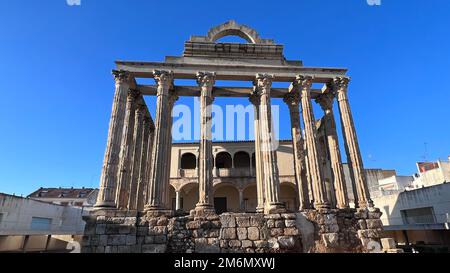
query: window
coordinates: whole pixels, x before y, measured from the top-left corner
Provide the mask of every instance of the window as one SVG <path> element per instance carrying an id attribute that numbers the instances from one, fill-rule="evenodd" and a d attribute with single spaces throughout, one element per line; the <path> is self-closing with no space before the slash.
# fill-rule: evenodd
<path id="1" fill-rule="evenodd" d="M 425 208 L 412 209 L 406 210 L 402 210 L 401 212 L 403 220 L 405 224 L 431 224 L 436 223 L 436 220 L 434 215 L 434 211 L 432 207 L 427 207 Z"/>
<path id="2" fill-rule="evenodd" d="M 187 154 L 183 154 L 181 158 L 181 169 L 186 170 L 196 169 L 197 165 L 197 159 L 195 155 L 191 153 L 185 153 Z"/>
<path id="3" fill-rule="evenodd" d="M 222 152 L 216 155 L 215 164 L 216 168 L 221 169 L 228 169 L 232 168 L 232 158 L 230 154 L 226 152 Z"/>
<path id="4" fill-rule="evenodd" d="M 32 217 L 31 228 L 32 230 L 39 231 L 44 231 L 51 230 L 51 227 L 52 219 L 50 218 Z"/>

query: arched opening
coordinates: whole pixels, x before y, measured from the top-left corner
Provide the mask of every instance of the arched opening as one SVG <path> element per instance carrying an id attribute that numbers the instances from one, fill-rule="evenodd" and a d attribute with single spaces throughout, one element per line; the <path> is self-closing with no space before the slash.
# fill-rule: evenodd
<path id="1" fill-rule="evenodd" d="M 216 168 L 221 169 L 228 169 L 232 168 L 232 158 L 230 154 L 226 152 L 221 152 L 216 155 L 215 164 Z"/>
<path id="2" fill-rule="evenodd" d="M 256 184 L 248 186 L 246 189 L 245 189 L 243 194 L 244 198 L 244 204 L 245 212 L 251 213 L 255 213 L 256 212 L 257 204 L 257 188 Z"/>
<path id="3" fill-rule="evenodd" d="M 248 34 L 239 29 L 225 29 L 220 32 L 217 33 L 210 39 L 214 42 L 216 42 L 221 39 L 228 36 L 232 36 L 239 37 L 249 43 L 255 43 L 254 38 L 252 37 Z"/>
<path id="4" fill-rule="evenodd" d="M 214 193 L 214 205 L 217 214 L 221 214 L 227 212 L 239 212 L 239 192 L 235 186 L 229 185 L 220 185 L 215 188 Z"/>
<path id="5" fill-rule="evenodd" d="M 191 183 L 183 186 L 180 191 L 181 202 L 181 208 L 184 212 L 188 212 L 195 208 L 197 204 L 199 199 L 198 188 L 198 183 Z"/>
<path id="6" fill-rule="evenodd" d="M 286 209 L 290 212 L 294 212 L 298 210 L 298 199 L 297 192 L 294 185 L 290 183 L 282 183 L 280 186 L 280 201 L 285 204 Z"/>
<path id="7" fill-rule="evenodd" d="M 248 153 L 246 152 L 240 151 L 242 152 L 237 152 L 234 156 L 234 168 L 239 169 L 249 169 L 250 165 L 250 157 Z"/>
<path id="8" fill-rule="evenodd" d="M 195 155 L 191 153 L 186 153 L 182 155 L 181 159 L 180 168 L 184 170 L 191 170 L 196 169 L 197 165 L 197 159 Z"/>

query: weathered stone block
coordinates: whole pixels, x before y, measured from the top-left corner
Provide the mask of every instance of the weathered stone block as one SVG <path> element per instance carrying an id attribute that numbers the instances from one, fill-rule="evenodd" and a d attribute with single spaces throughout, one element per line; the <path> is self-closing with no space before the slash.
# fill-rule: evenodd
<path id="1" fill-rule="evenodd" d="M 271 219 L 270 219 L 268 220 L 267 221 L 267 227 L 270 228 L 275 228 L 275 220 Z"/>
<path id="2" fill-rule="evenodd" d="M 96 227 L 96 232 L 94 232 L 98 235 L 101 235 L 106 233 L 106 224 L 98 224 Z"/>
<path id="3" fill-rule="evenodd" d="M 252 241 L 248 240 L 242 240 L 242 248 L 249 248 L 253 247 L 253 245 Z"/>
<path id="4" fill-rule="evenodd" d="M 285 220 L 285 225 L 287 228 L 296 227 L 296 220 Z"/>
<path id="5" fill-rule="evenodd" d="M 338 246 L 339 244 L 339 234 L 337 233 L 328 233 L 326 234 L 322 234 L 322 242 L 324 243 L 325 247 L 328 247 L 333 248 Z"/>
<path id="6" fill-rule="evenodd" d="M 296 218 L 296 214 L 290 213 L 286 214 L 281 214 L 281 217 L 285 219 L 286 220 L 295 220 Z"/>
<path id="7" fill-rule="evenodd" d="M 284 228 L 285 226 L 285 224 L 283 220 L 276 220 L 275 223 L 275 228 Z"/>
<path id="8" fill-rule="evenodd" d="M 232 240 L 236 239 L 236 229 L 234 228 L 222 228 L 221 231 L 221 238 L 224 239 L 228 239 Z"/>
<path id="9" fill-rule="evenodd" d="M 383 224 L 381 220 L 379 219 L 368 219 L 366 220 L 367 226 L 367 228 L 370 229 L 374 229 L 383 228 Z"/>
<path id="10" fill-rule="evenodd" d="M 200 221 L 190 221 L 192 222 L 188 222 L 186 226 L 187 226 L 187 228 L 192 230 L 197 229 L 201 228 L 200 227 Z"/>
<path id="11" fill-rule="evenodd" d="M 230 240 L 229 243 L 229 247 L 233 248 L 237 248 L 241 247 L 241 241 L 237 240 Z"/>
<path id="12" fill-rule="evenodd" d="M 164 217 L 162 217 L 157 220 L 157 225 L 160 226 L 164 226 L 168 225 L 168 218 Z"/>
<path id="13" fill-rule="evenodd" d="M 367 229 L 367 225 L 366 220 L 362 219 L 357 221 L 359 222 L 358 223 L 359 229 L 363 230 Z"/>
<path id="14" fill-rule="evenodd" d="M 250 217 L 236 217 L 236 223 L 238 227 L 250 227 Z"/>
<path id="15" fill-rule="evenodd" d="M 113 246 L 121 245 L 125 245 L 126 243 L 127 236 L 125 235 L 109 235 L 108 238 L 108 243 L 106 244 Z"/>
<path id="16" fill-rule="evenodd" d="M 285 228 L 284 231 L 284 235 L 287 236 L 296 236 L 300 233 L 299 232 L 297 228 Z"/>
<path id="17" fill-rule="evenodd" d="M 165 235 L 158 235 L 154 237 L 154 243 L 158 244 L 162 244 L 167 243 L 167 236 Z"/>
<path id="18" fill-rule="evenodd" d="M 234 216 L 229 214 L 222 214 L 220 217 L 221 226 L 225 228 L 232 228 L 236 227 L 236 220 Z"/>
<path id="19" fill-rule="evenodd" d="M 282 249 L 291 249 L 295 247 L 295 239 L 291 236 L 282 236 L 278 238 L 279 247 Z"/>
<path id="20" fill-rule="evenodd" d="M 254 241 L 254 246 L 257 248 L 267 248 L 269 245 L 268 241 L 262 240 L 257 240 L 259 241 Z"/>
<path id="21" fill-rule="evenodd" d="M 97 238 L 99 238 L 98 243 L 99 246 L 107 246 L 108 244 L 108 235 L 101 235 Z"/>
<path id="22" fill-rule="evenodd" d="M 255 241 L 260 239 L 260 235 L 259 228 L 255 227 L 249 227 L 247 231 L 248 235 L 247 235 L 249 240 Z"/>
<path id="23" fill-rule="evenodd" d="M 103 246 L 99 246 L 95 247 L 94 253 L 105 253 L 105 247 Z"/>
<path id="24" fill-rule="evenodd" d="M 253 227 L 260 227 L 264 225 L 265 220 L 263 216 L 251 216 L 250 219 L 250 225 Z"/>
<path id="25" fill-rule="evenodd" d="M 239 240 L 246 240 L 247 238 L 247 228 L 237 228 L 237 236 Z"/>
<path id="26" fill-rule="evenodd" d="M 131 246 L 131 245 L 135 245 L 137 240 L 136 241 L 136 236 L 132 235 L 127 235 L 126 240 L 126 245 Z"/>
<path id="27" fill-rule="evenodd" d="M 145 253 L 165 253 L 167 249 L 167 246 L 164 244 L 150 244 L 148 245 L 143 245 L 142 248 L 142 252 Z"/>
<path id="28" fill-rule="evenodd" d="M 276 237 L 284 235 L 284 231 L 283 228 L 274 228 L 270 229 L 270 235 L 274 237 Z"/>
<path id="29" fill-rule="evenodd" d="M 155 242 L 155 236 L 146 236 L 144 242 L 146 244 L 154 244 Z"/>
<path id="30" fill-rule="evenodd" d="M 149 227 L 148 231 L 148 235 L 166 235 L 168 231 L 168 228 L 165 226 L 157 226 L 153 227 Z"/>

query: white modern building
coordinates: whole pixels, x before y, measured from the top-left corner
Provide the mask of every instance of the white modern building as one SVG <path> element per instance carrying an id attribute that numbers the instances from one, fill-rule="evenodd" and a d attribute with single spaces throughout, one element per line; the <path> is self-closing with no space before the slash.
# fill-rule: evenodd
<path id="1" fill-rule="evenodd" d="M 30 252 L 39 251 L 66 250 L 69 241 L 79 241 L 83 233 L 85 224 L 81 217 L 86 213 L 82 207 L 75 207 L 59 205 L 11 195 L 0 193 L 0 252 L 11 251 L 25 251 Z"/>
<path id="2" fill-rule="evenodd" d="M 383 213 L 382 220 L 384 224 L 387 235 L 394 238 L 401 245 L 433 245 L 437 248 L 441 247 L 450 247 L 450 157 L 448 162 L 444 161 L 440 161 L 428 163 L 417 163 L 418 173 L 411 177 L 403 176 L 394 176 L 384 179 L 379 180 L 379 191 L 372 194 L 375 205 L 380 208 Z"/>

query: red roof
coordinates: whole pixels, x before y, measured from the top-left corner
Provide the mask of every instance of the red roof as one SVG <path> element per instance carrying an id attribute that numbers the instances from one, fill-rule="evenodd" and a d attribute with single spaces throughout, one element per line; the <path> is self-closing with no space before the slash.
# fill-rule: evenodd
<path id="1" fill-rule="evenodd" d="M 87 188 L 83 188 L 79 189 L 75 188 L 41 188 L 36 191 L 32 193 L 27 197 L 32 198 L 85 198 L 89 196 L 92 192 L 96 190 L 97 189 Z"/>

